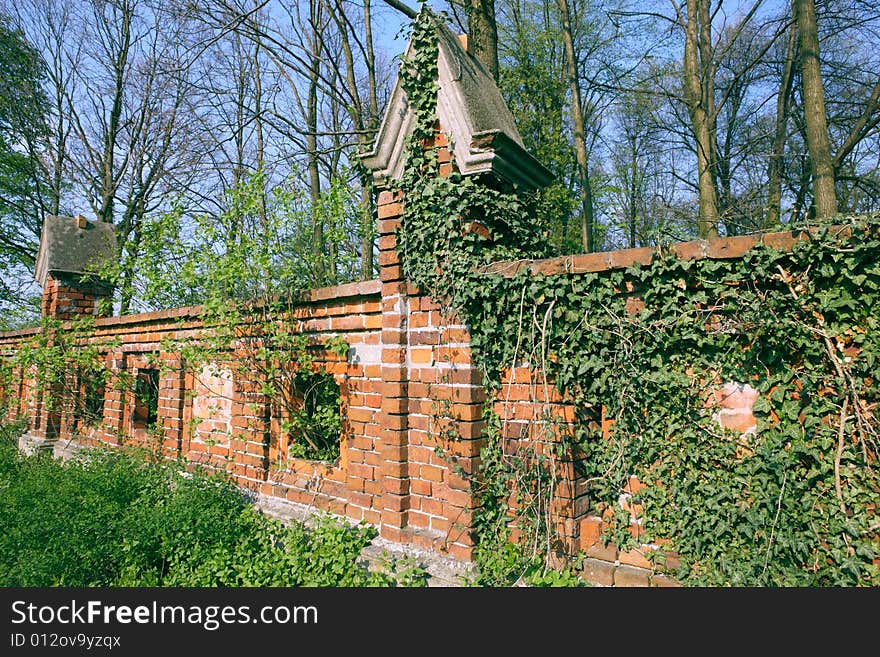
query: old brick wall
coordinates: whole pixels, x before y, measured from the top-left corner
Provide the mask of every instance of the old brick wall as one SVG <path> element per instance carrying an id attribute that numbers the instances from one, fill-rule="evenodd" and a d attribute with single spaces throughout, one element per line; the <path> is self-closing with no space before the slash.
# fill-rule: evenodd
<path id="1" fill-rule="evenodd" d="M 378 526 L 383 538 L 434 550 L 461 559 L 470 559 L 473 544 L 470 533 L 476 501 L 467 476 L 476 471 L 487 428 L 483 413 L 487 400 L 482 374 L 471 360 L 469 327 L 404 279 L 394 236 L 403 212 L 402 199 L 385 190 L 379 196 L 380 279 L 308 291 L 289 317 L 294 331 L 310 336 L 317 345 L 338 334 L 352 346 L 346 359 L 323 352 L 319 359 L 339 385 L 345 422 L 339 458 L 333 463 L 287 458 L 272 422 L 269 401 L 260 391 L 260 381 L 232 374 L 228 361 L 190 368 L 179 354 L 165 351 L 166 340 L 198 340 L 204 330 L 198 307 L 96 319 L 87 341 L 97 345 L 115 343 L 101 352 L 108 372 L 134 375 L 150 370 L 159 370 L 158 434 L 149 433 L 138 423 L 133 389 L 107 384 L 101 422 L 88 427 L 75 416 L 76 406 L 69 397 L 49 410 L 45 398 L 62 390 L 40 390 L 36 371 L 6 370 L 1 401 L 8 419 L 27 417 L 32 436 L 91 445 L 136 444 L 160 449 L 168 456 L 229 472 L 242 487 Z M 578 476 L 574 461 L 557 455 L 552 460 L 557 479 L 551 516 L 560 555 L 585 554 L 583 576 L 594 583 L 618 586 L 675 584 L 653 568 L 646 555 L 665 546 L 654 543 L 626 553 L 600 541 L 603 518 L 588 505 L 586 483 Z M 559 434 L 574 430 L 573 407 L 536 366 L 522 363 L 503 372 L 502 385 L 490 406 L 500 419 L 506 454 L 514 455 L 550 454 Z M 486 270 L 511 276 L 526 266 L 534 276 L 603 271 L 651 261 L 651 249 L 631 249 L 529 262 L 497 263 Z M 737 258 L 761 242 L 785 251 L 807 234 L 777 233 L 683 243 L 671 247 L 683 258 Z M 748 433 L 755 430 L 755 391 L 746 382 L 726 381 L 714 387 L 710 398 L 717 402 L 716 419 L 725 428 Z M 7 357 L 42 330 L 36 328 L 0 333 L 0 356 Z M 51 279 L 45 295 L 56 298 L 44 305 L 67 318 L 73 306 L 57 301 L 59 288 Z M 606 431 L 613 422 L 598 408 L 592 421 Z M 632 295 L 631 311 L 638 310 L 638 295 Z M 642 485 L 632 478 L 630 496 Z M 635 519 L 630 530 L 638 537 L 639 527 Z M 619 503 L 626 508 L 629 495 L 623 495 Z M 95 308 L 89 301 L 79 311 Z"/>
<path id="2" fill-rule="evenodd" d="M 675 586 L 647 557 L 652 552 L 661 551 L 669 569 L 676 568 L 677 556 L 665 549 L 665 543 L 642 543 L 639 548 L 624 552 L 612 543 L 604 544 L 601 539 L 604 518 L 588 505 L 586 482 L 577 473 L 573 460 L 557 456 L 552 462 L 557 481 L 552 512 L 552 521 L 560 554 L 569 556 L 581 553 L 585 556 L 582 576 L 593 583 L 612 586 Z M 511 456 L 549 454 L 551 445 L 574 428 L 574 409 L 537 366 L 522 363 L 504 371 L 493 410 L 500 417 L 505 453 Z M 636 263 L 649 266 L 656 254 L 656 249 L 640 248 L 560 257 L 542 260 L 495 263 L 485 268 L 484 272 L 511 277 L 524 270 L 535 276 L 573 275 L 622 269 Z M 755 246 L 764 245 L 783 251 L 791 250 L 799 240 L 810 239 L 811 230 L 797 232 L 780 232 L 717 239 L 712 241 L 698 240 L 671 245 L 671 251 L 683 260 L 740 258 Z M 716 409 L 713 416 L 722 428 L 746 434 L 756 431 L 756 419 L 752 412 L 758 393 L 747 382 L 725 381 L 708 384 L 708 406 Z M 613 422 L 602 409 L 596 409 L 594 417 L 577 420 L 595 423 L 606 435 Z M 630 509 L 629 500 L 643 485 L 637 478 L 631 477 L 628 488 L 618 502 L 623 509 Z M 641 301 L 636 290 L 622 291 L 627 297 L 627 311 L 639 313 Z M 634 507 L 629 531 L 638 539 L 640 530 Z M 833 226 L 830 231 L 843 236 L 851 234 L 848 226 Z"/>
<path id="3" fill-rule="evenodd" d="M 140 445 L 160 450 L 168 457 L 229 472 L 242 487 L 377 526 L 382 537 L 469 560 L 473 545 L 470 533 L 476 502 L 468 477 L 478 469 L 480 449 L 486 444 L 484 411 L 487 401 L 482 372 L 472 363 L 468 326 L 405 279 L 395 241 L 406 200 L 386 189 L 378 194 L 379 279 L 308 291 L 286 317 L 293 330 L 320 346 L 331 336 L 341 336 L 352 346 L 346 359 L 322 350 L 318 359 L 340 387 L 344 425 L 339 458 L 331 463 L 289 457 L 258 376 L 234 375 L 235 352 L 224 361 L 190 367 L 179 353 L 167 352 L 168 341 L 198 341 L 204 330 L 198 306 L 120 317 L 96 317 L 87 341 L 98 346 L 112 380 L 105 389 L 102 421 L 89 426 L 77 416 L 75 376 L 68 386 L 40 389 L 35 371 L 7 370 L 0 398 L 8 418 L 27 417 L 31 436 L 51 441 L 74 440 L 83 445 Z M 646 545 L 626 553 L 600 541 L 603 520 L 588 505 L 587 488 L 571 458 L 555 453 L 554 440 L 575 428 L 574 408 L 534 364 L 519 363 L 503 372 L 501 389 L 489 405 L 499 418 L 505 453 L 515 457 L 550 456 L 556 478 L 551 515 L 559 555 L 585 554 L 584 578 L 604 585 L 667 585 L 673 582 L 653 571 L 646 554 L 664 545 Z M 526 267 L 533 276 L 607 271 L 653 260 L 653 249 L 627 249 L 610 252 L 494 264 L 485 271 L 510 276 Z M 787 250 L 806 234 L 774 233 L 682 243 L 670 247 L 681 258 L 738 258 L 759 243 Z M 96 315 L 103 290 L 50 276 L 44 291 L 43 313 L 64 322 L 78 315 Z M 743 432 L 754 431 L 754 390 L 742 382 L 728 381 L 713 390 L 720 425 Z M 118 385 L 125 374 L 133 379 L 156 371 L 158 390 L 157 430 L 147 432 L 130 384 Z M 39 328 L 0 333 L 0 357 L 7 357 L 39 332 Z M 434 142 L 447 173 L 452 170 L 448 141 L 439 126 Z M 607 431 L 612 421 L 599 409 L 588 419 Z M 639 309 L 638 295 L 630 292 L 632 313 Z M 642 485 L 633 478 L 630 496 Z M 639 527 L 635 519 L 630 530 L 638 537 Z M 62 397 L 59 404 L 46 404 L 54 396 Z M 516 507 L 516 491 L 511 491 L 511 504 Z M 626 508 L 629 494 L 619 501 Z"/>
<path id="4" fill-rule="evenodd" d="M 86 445 L 137 445 L 160 449 L 169 457 L 229 472 L 239 484 L 259 492 L 376 525 L 384 538 L 438 551 L 460 559 L 470 559 L 472 514 L 475 505 L 467 475 L 475 471 L 484 431 L 482 375 L 471 365 L 468 328 L 404 279 L 394 237 L 402 215 L 402 199 L 385 190 L 378 197 L 380 279 L 309 291 L 288 318 L 294 331 L 321 343 L 331 336 L 342 336 L 351 346 L 348 358 L 341 361 L 325 351 L 319 359 L 324 369 L 332 373 L 341 391 L 344 426 L 339 458 L 333 463 L 287 458 L 259 379 L 229 374 L 233 360 L 192 368 L 177 354 L 164 351 L 166 341 L 198 341 L 203 330 L 198 307 L 95 320 L 88 342 L 100 345 L 118 341 L 101 353 L 112 379 L 105 390 L 102 422 L 87 427 L 75 414 L 76 404 L 60 386 L 41 393 L 34 373 L 13 372 L 4 384 L 7 417 L 28 417 L 32 436 L 49 440 L 74 441 Z M 43 315 L 66 321 L 78 315 L 96 315 L 101 291 L 78 280 L 49 276 L 43 297 Z M 158 371 L 158 431 L 148 432 L 140 418 L 131 381 L 150 371 Z M 0 356 L 8 355 L 39 329 L 0 333 Z M 450 147 L 439 125 L 435 141 L 445 174 L 452 170 Z M 60 405 L 47 415 L 44 395 L 62 398 Z"/>
<path id="5" fill-rule="evenodd" d="M 179 354 L 166 352 L 168 341 L 198 341 L 204 330 L 198 306 L 95 320 L 87 340 L 98 347 L 111 380 L 105 388 L 102 420 L 88 425 L 77 414 L 74 396 L 82 393 L 75 377 L 66 383 L 41 392 L 35 372 L 11 371 L 2 383 L 6 418 L 27 417 L 31 436 L 91 446 L 135 445 L 160 450 L 168 457 L 228 472 L 243 487 L 378 526 L 383 537 L 467 559 L 472 545 L 468 533 L 473 504 L 468 485 L 434 449 L 442 444 L 434 439 L 460 418 L 462 427 L 454 432 L 466 439 L 451 451 L 452 460 L 471 471 L 480 443 L 483 392 L 469 358 L 466 328 L 443 317 L 438 305 L 404 282 L 398 262 L 384 249 L 381 279 L 310 290 L 290 314 L 292 329 L 320 345 L 330 336 L 342 336 L 350 346 L 348 357 L 341 359 L 323 350 L 317 360 L 339 385 L 344 424 L 339 458 L 333 463 L 287 457 L 259 380 L 232 373 L 231 360 L 189 367 Z M 157 427 L 150 433 L 139 415 L 132 382 L 148 371 L 156 372 L 158 391 Z M 53 278 L 44 292 L 44 309 L 67 321 L 77 310 L 63 300 Z M 6 356 L 40 332 L 40 328 L 0 333 L 0 355 Z M 399 203 L 380 212 L 394 218 L 382 224 L 392 239 Z M 62 401 L 48 414 L 44 398 L 52 393 Z M 77 312 L 92 314 L 95 305 L 88 301 Z M 80 294 L 71 285 L 64 299 Z"/>

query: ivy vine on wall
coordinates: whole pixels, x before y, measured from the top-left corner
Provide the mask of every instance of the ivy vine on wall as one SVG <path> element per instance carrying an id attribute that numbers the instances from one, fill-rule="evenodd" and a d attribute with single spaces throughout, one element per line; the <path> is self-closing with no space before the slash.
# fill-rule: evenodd
<path id="1" fill-rule="evenodd" d="M 623 550 L 658 541 L 680 558 L 673 575 L 683 583 L 698 585 L 839 586 L 880 585 L 880 479 L 878 475 L 878 358 L 880 354 L 880 216 L 835 218 L 852 229 L 844 235 L 821 225 L 788 253 L 760 245 L 739 258 L 728 260 L 683 260 L 661 250 L 649 265 L 580 275 L 530 276 L 526 271 L 510 278 L 479 272 L 487 262 L 544 256 L 532 196 L 494 181 L 440 174 L 433 139 L 436 128 L 437 61 L 436 16 L 424 9 L 413 27 L 411 56 L 402 66 L 401 79 L 417 124 L 407 144 L 407 163 L 398 187 L 405 201 L 398 242 L 407 278 L 460 314 L 471 328 L 473 355 L 486 374 L 490 390 L 501 390 L 504 368 L 524 363 L 539 371 L 572 401 L 577 420 L 575 431 L 555 433 L 556 456 L 573 461 L 589 487 L 590 513 L 606 517 L 605 541 L 612 540 Z M 527 505 L 522 501 L 537 489 L 552 496 L 554 471 L 547 458 L 515 458 L 506 450 L 489 400 L 487 446 L 473 484 L 482 504 L 475 517 L 476 559 L 486 582 L 504 582 L 529 573 L 546 573 L 550 548 L 547 514 L 553 500 Z M 722 429 L 715 417 L 718 402 L 712 392 L 728 381 L 751 385 L 757 392 L 756 431 L 742 434 Z M 630 511 L 618 503 L 633 475 L 646 485 L 628 500 L 638 510 L 640 533 L 632 535 Z M 514 505 L 521 538 L 514 546 L 509 540 L 512 488 L 524 497 Z M 466 229 L 475 219 L 488 228 L 489 237 Z M 604 436 L 598 420 L 602 408 L 612 423 Z"/>

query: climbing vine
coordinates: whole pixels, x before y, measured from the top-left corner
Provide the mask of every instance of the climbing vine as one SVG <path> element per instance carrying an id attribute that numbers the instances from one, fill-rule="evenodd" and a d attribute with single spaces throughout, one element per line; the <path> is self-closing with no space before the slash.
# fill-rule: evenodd
<path id="1" fill-rule="evenodd" d="M 66 402 L 77 426 L 92 426 L 101 422 L 102 403 L 100 411 L 95 408 L 99 389 L 102 402 L 104 386 L 123 389 L 126 384 L 123 373 L 118 375 L 107 370 L 103 354 L 119 345 L 119 338 L 108 339 L 101 347 L 88 339 L 94 330 L 94 316 L 84 315 L 66 322 L 50 317 L 43 317 L 39 331 L 21 342 L 15 351 L 5 357 L 0 365 L 0 379 L 12 380 L 14 372 L 31 374 L 32 382 L 29 397 L 41 397 L 43 410 L 48 413 L 59 413 Z"/>
<path id="2" fill-rule="evenodd" d="M 218 392 L 210 391 L 211 378 L 230 378 L 246 390 L 241 396 L 251 400 L 249 410 L 255 413 L 268 411 L 273 428 L 273 452 L 277 446 L 278 457 L 272 466 L 286 470 L 292 457 L 332 462 L 339 458 L 343 431 L 341 390 L 325 361 L 346 361 L 350 346 L 342 336 L 332 336 L 322 339 L 299 332 L 296 328 L 303 323 L 294 318 L 295 302 L 288 298 L 269 298 L 254 302 L 209 298 L 199 313 L 203 328 L 198 340 L 169 338 L 162 342 L 163 350 L 178 354 L 193 374 L 197 390 L 187 393 L 191 395 L 203 390 L 219 398 Z M 201 438 L 209 442 L 231 440 L 232 431 L 218 435 L 210 434 Z M 188 431 L 195 432 L 203 418 L 192 417 Z"/>
<path id="3" fill-rule="evenodd" d="M 469 321 L 495 296 L 475 267 L 489 262 L 547 255 L 541 239 L 541 227 L 534 221 L 537 197 L 490 178 L 464 177 L 454 170 L 443 174 L 434 143 L 437 135 L 436 113 L 438 44 L 437 21 L 443 20 L 425 7 L 413 27 L 408 55 L 400 69 L 400 80 L 415 119 L 413 129 L 407 139 L 405 168 L 395 188 L 404 198 L 404 215 L 396 238 L 405 276 L 451 308 L 461 309 Z M 472 481 L 481 506 L 474 519 L 475 553 L 482 583 L 499 583 L 522 576 L 533 582 L 544 573 L 543 564 L 531 553 L 525 553 L 510 539 L 508 498 L 513 482 L 523 479 L 517 470 L 527 470 L 527 480 L 539 480 L 547 476 L 543 465 L 524 458 L 518 467 L 511 467 L 511 456 L 502 449 L 499 423 L 490 421 L 489 443 L 481 452 L 481 470 Z M 477 351 L 486 353 L 484 338 L 491 339 L 491 313 L 483 315 L 485 331 L 472 331 L 472 342 Z M 543 534 L 543 514 L 537 513 L 520 519 L 521 528 L 528 524 L 531 534 Z M 527 492 L 521 486 L 519 496 Z"/>
<path id="4" fill-rule="evenodd" d="M 880 585 L 877 384 L 880 277 L 880 216 L 835 218 L 849 230 L 815 225 L 789 252 L 759 245 L 738 259 L 683 259 L 661 248 L 650 264 L 587 274 L 531 275 L 526 268 L 512 278 L 481 272 L 481 266 L 494 261 L 544 257 L 530 195 L 493 181 L 441 174 L 435 149 L 437 17 L 424 9 L 413 27 L 411 56 L 404 62 L 400 76 L 417 124 L 407 144 L 407 161 L 399 186 L 405 204 L 398 238 L 406 277 L 461 316 L 471 329 L 473 355 L 487 375 L 490 390 L 500 395 L 505 369 L 525 364 L 564 395 L 575 409 L 574 431 L 562 431 L 543 421 L 555 449 L 513 454 L 505 446 L 500 420 L 488 402 L 488 442 L 472 485 L 482 504 L 474 519 L 477 560 L 487 582 L 501 582 L 535 570 L 537 555 L 548 565 L 552 538 L 547 525 L 555 477 L 554 458 L 571 463 L 588 486 L 590 513 L 605 518 L 603 538 L 625 550 L 660 542 L 664 549 L 646 552 L 683 583 L 702 585 Z M 715 391 L 728 382 L 747 384 L 756 391 L 756 430 L 742 434 L 721 428 Z M 512 524 L 521 534 L 516 546 L 507 541 Z M 633 476 L 645 485 L 637 491 L 630 485 Z"/>

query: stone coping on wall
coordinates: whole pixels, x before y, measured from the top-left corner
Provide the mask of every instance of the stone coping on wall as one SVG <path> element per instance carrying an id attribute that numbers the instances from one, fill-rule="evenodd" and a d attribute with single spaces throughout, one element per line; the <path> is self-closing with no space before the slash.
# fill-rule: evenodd
<path id="1" fill-rule="evenodd" d="M 626 268 L 636 263 L 646 266 L 651 264 L 655 256 L 671 252 L 683 260 L 716 259 L 733 259 L 741 257 L 757 246 L 771 247 L 780 251 L 791 251 L 798 242 L 808 240 L 816 233 L 826 230 L 832 235 L 846 238 L 852 235 L 852 226 L 835 224 L 825 227 L 812 227 L 794 231 L 771 232 L 706 240 L 695 240 L 677 243 L 666 246 L 623 249 L 611 251 L 563 256 L 538 260 L 522 260 L 493 263 L 479 269 L 481 273 L 499 275 L 510 278 L 525 270 L 534 275 L 578 274 Z"/>
<path id="2" fill-rule="evenodd" d="M 294 300 L 294 304 L 304 304 L 366 296 L 375 296 L 381 294 L 381 282 L 377 279 L 354 282 L 306 290 Z M 188 317 L 197 317 L 202 311 L 204 306 L 186 306 L 166 310 L 132 314 L 121 316 L 97 318 L 94 322 L 94 327 L 109 327 L 133 324 L 141 324 L 158 321 Z M 41 331 L 41 327 L 30 327 L 10 331 L 0 332 L 0 340 L 14 338 L 21 338 L 36 334 Z"/>
<path id="3" fill-rule="evenodd" d="M 37 326 L 35 327 L 28 327 L 20 329 L 5 331 L 0 332 L 0 340 L 5 339 L 10 339 L 26 337 L 40 333 L 41 327 Z"/>

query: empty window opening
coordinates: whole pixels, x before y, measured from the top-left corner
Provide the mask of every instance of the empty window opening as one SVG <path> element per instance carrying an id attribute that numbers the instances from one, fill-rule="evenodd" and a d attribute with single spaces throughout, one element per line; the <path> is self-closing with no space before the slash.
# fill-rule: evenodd
<path id="1" fill-rule="evenodd" d="M 145 429 L 155 424 L 158 417 L 159 379 L 159 371 L 154 369 L 140 369 L 137 373 L 135 381 L 135 394 L 133 420 L 133 426 L 137 429 Z"/>
<path id="2" fill-rule="evenodd" d="M 103 372 L 86 372 L 81 375 L 80 382 L 80 395 L 76 408 L 77 419 L 85 426 L 97 426 L 103 419 L 106 386 Z"/>
<path id="3" fill-rule="evenodd" d="M 277 459 L 299 458 L 332 462 L 339 457 L 343 422 L 340 387 L 331 373 L 320 371 L 300 371 L 286 381 L 273 403 L 272 422 L 273 441 L 277 447 L 273 450 Z"/>

